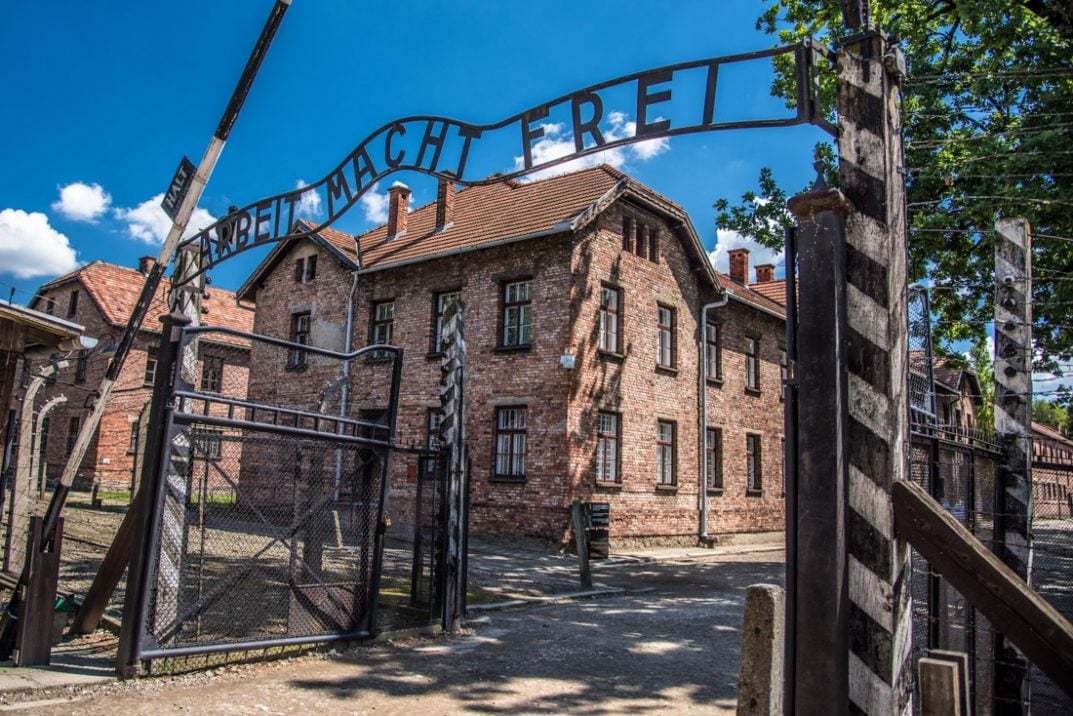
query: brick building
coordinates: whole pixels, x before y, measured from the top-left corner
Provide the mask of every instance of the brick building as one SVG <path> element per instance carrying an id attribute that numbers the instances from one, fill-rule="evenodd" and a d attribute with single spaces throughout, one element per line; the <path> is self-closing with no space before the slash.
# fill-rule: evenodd
<path id="1" fill-rule="evenodd" d="M 1032 424 L 1032 473 L 1034 518 L 1038 520 L 1043 519 L 1073 520 L 1073 440 L 1051 427 L 1035 421 Z"/>
<path id="2" fill-rule="evenodd" d="M 409 211 L 410 190 L 398 184 L 390 189 L 389 222 L 357 237 L 331 230 L 275 247 L 238 292 L 239 300 L 257 301 L 253 331 L 336 349 L 385 341 L 404 348 L 403 383 L 397 423 L 402 443 L 433 444 L 437 436 L 440 316 L 449 302 L 461 299 L 466 308 L 467 364 L 467 436 L 472 465 L 472 530 L 562 540 L 568 532 L 568 507 L 573 499 L 611 504 L 611 540 L 697 541 L 702 501 L 708 501 L 708 536 L 783 529 L 782 440 L 783 307 L 747 285 L 748 251 L 735 252 L 733 277 L 716 274 L 686 213 L 679 205 L 610 167 L 603 166 L 539 181 L 502 183 L 462 189 L 441 182 L 436 202 Z M 268 402 L 321 391 L 329 376 L 305 366 L 269 368 L 260 364 L 254 347 L 249 399 Z M 375 418 L 385 407 L 357 365 L 350 382 L 348 413 Z M 404 516 L 416 465 L 396 462 L 390 514 Z"/>
<path id="3" fill-rule="evenodd" d="M 52 412 L 44 423 L 41 468 L 48 480 L 59 476 L 116 345 L 128 322 L 152 259 L 142 258 L 138 271 L 98 260 L 39 287 L 30 306 L 49 315 L 60 316 L 84 326 L 86 333 L 100 339 L 96 349 L 73 354 L 70 367 L 61 372 L 56 384 L 41 391 L 39 401 L 46 401 L 54 395 L 65 394 L 69 401 Z M 109 490 L 130 490 L 134 481 L 137 447 L 140 439 L 139 417 L 150 400 L 161 328 L 159 317 L 168 312 L 168 286 L 161 286 L 121 372 L 109 404 L 79 472 L 78 485 L 83 486 L 96 479 Z M 196 380 L 235 397 L 245 397 L 249 356 L 249 344 L 239 339 L 207 340 L 201 348 Z M 253 308 L 238 305 L 232 292 L 211 287 L 206 290 L 202 302 L 202 322 L 250 331 L 253 323 Z"/>

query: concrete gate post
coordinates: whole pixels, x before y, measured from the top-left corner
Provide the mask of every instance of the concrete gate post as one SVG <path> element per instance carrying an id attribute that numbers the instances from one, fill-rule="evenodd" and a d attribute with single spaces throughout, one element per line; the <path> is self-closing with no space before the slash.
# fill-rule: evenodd
<path id="1" fill-rule="evenodd" d="M 994 552 L 1027 583 L 1031 576 L 1031 528 L 1032 506 L 1031 462 L 1032 350 L 1032 271 L 1030 226 L 1024 219 L 1002 219 L 995 223 L 995 355 L 994 359 L 995 391 L 994 415 L 996 436 L 1001 452 L 996 475 L 994 519 Z M 1030 698 L 1026 659 L 1001 634 L 995 633 L 995 709 L 1002 713 L 1019 713 Z"/>

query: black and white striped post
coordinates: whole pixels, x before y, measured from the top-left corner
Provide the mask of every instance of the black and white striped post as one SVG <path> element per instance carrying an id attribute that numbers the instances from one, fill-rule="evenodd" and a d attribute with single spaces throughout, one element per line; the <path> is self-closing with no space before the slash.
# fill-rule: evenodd
<path id="1" fill-rule="evenodd" d="M 911 708 L 911 623 L 908 544 L 894 537 L 891 491 L 894 481 L 908 479 L 908 401 L 907 248 L 900 117 L 900 82 L 905 73 L 905 59 L 897 45 L 881 33 L 869 31 L 844 40 L 838 52 L 839 171 L 840 187 L 855 209 L 846 222 L 846 278 L 847 330 L 845 335 L 848 405 L 848 419 L 844 433 L 847 466 L 848 624 L 849 710 L 871 714 L 904 714 Z"/>
<path id="2" fill-rule="evenodd" d="M 1002 453 L 997 466 L 994 525 L 994 551 L 1005 563 L 1028 583 L 1031 576 L 1031 503 L 1032 305 L 1031 231 L 1027 220 L 1018 218 L 998 220 L 995 225 L 995 393 L 994 414 L 996 437 Z M 1023 656 L 1000 634 L 995 635 L 995 704 L 997 713 L 1020 713 L 1030 697 L 1026 663 Z"/>
<path id="3" fill-rule="evenodd" d="M 441 371 L 441 445 L 448 463 L 446 490 L 447 512 L 447 544 L 443 627 L 446 632 L 456 631 L 465 612 L 465 532 L 467 527 L 463 522 L 466 512 L 464 502 L 467 498 L 467 464 L 465 446 L 465 402 L 464 398 L 466 347 L 464 327 L 466 307 L 459 298 L 445 308 L 443 335 L 444 353 Z"/>

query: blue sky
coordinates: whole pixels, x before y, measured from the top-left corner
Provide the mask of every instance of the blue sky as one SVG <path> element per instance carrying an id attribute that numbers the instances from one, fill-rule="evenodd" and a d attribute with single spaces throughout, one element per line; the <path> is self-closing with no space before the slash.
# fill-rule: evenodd
<path id="1" fill-rule="evenodd" d="M 205 226 L 228 209 L 321 178 L 365 136 L 389 120 L 411 114 L 441 114 L 472 122 L 491 122 L 589 84 L 660 65 L 771 47 L 774 41 L 754 29 L 763 2 L 676 2 L 672 13 L 648 3 L 497 3 L 487 2 L 365 3 L 322 0 L 294 0 L 191 224 Z M 34 287 L 62 271 L 97 258 L 132 266 L 138 256 L 155 254 L 167 224 L 155 206 L 182 154 L 198 161 L 271 4 L 270 0 L 166 3 L 57 2 L 11 5 L 0 28 L 0 84 L 7 100 L 0 110 L 4 162 L 0 163 L 0 293 L 25 303 Z M 806 127 L 719 132 L 675 138 L 646 152 L 626 148 L 604 158 L 684 205 L 709 249 L 717 243 L 711 203 L 720 196 L 736 197 L 754 186 L 760 166 L 771 166 L 788 186 L 803 186 L 811 177 L 811 148 L 822 132 Z M 767 95 L 771 66 L 765 62 L 742 66 L 721 75 L 716 119 L 781 115 L 786 111 Z M 339 221 L 338 227 L 356 232 L 374 225 L 382 214 L 383 186 Z M 215 285 L 237 288 L 265 250 L 234 258 L 213 271 Z M 414 189 L 416 205 L 435 198 L 432 179 L 411 174 L 396 176 Z M 512 169 L 517 145 L 502 145 L 499 169 Z M 754 251 L 754 264 L 771 257 L 770 252 Z M 720 255 L 735 239 L 723 236 Z"/>

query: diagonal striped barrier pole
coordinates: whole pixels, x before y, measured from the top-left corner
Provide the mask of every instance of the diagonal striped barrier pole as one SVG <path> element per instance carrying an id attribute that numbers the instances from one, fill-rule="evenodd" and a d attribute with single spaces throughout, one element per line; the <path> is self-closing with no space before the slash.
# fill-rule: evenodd
<path id="1" fill-rule="evenodd" d="M 868 31 L 844 40 L 838 51 L 839 185 L 856 210 L 847 216 L 845 266 L 847 317 L 845 356 L 847 373 L 848 419 L 843 433 L 847 471 L 848 688 L 850 713 L 905 714 L 911 709 L 912 682 L 909 547 L 894 536 L 891 491 L 894 482 L 908 478 L 908 418 L 906 224 L 900 117 L 900 81 L 905 73 L 905 61 L 900 49 L 881 33 Z"/>
<path id="2" fill-rule="evenodd" d="M 995 225 L 995 398 L 994 415 L 996 436 L 1001 453 L 997 467 L 994 524 L 994 550 L 1001 560 L 1028 583 L 1031 575 L 1031 508 L 1032 296 L 1031 235 L 1028 221 L 1019 219 L 1000 219 Z M 996 713 L 1019 713 L 1030 698 L 1026 660 L 1001 633 L 995 633 L 995 657 L 994 692 Z"/>
<path id="3" fill-rule="evenodd" d="M 445 308 L 443 337 L 444 341 L 444 354 L 441 370 L 441 445 L 448 463 L 445 496 L 447 503 L 447 530 L 445 596 L 443 608 L 443 628 L 447 633 L 458 629 L 465 610 L 465 529 L 463 519 L 466 512 L 464 504 L 467 494 L 465 482 L 468 478 L 465 445 L 465 381 L 466 347 L 464 326 L 465 322 L 465 304 L 458 298 Z"/>

